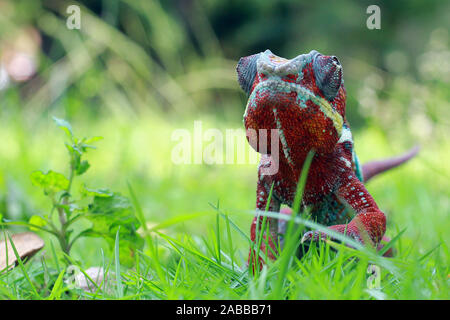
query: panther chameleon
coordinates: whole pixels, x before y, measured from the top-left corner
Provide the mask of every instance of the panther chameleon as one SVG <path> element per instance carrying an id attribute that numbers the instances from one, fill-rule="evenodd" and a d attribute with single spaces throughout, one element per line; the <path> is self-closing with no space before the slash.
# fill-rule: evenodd
<path id="1" fill-rule="evenodd" d="M 417 147 L 398 157 L 372 162 L 361 166 L 354 150 L 351 130 L 345 115 L 346 101 L 342 67 L 337 57 L 323 55 L 314 50 L 307 54 L 302 54 L 290 60 L 275 55 L 269 50 L 260 53 L 241 58 L 237 66 L 238 82 L 249 97 L 244 116 L 244 122 L 249 143 L 258 152 L 262 153 L 258 171 L 256 210 L 265 211 L 270 191 L 273 185 L 272 195 L 268 207 L 271 212 L 279 212 L 282 204 L 292 207 L 300 174 L 308 153 L 314 149 L 314 154 L 308 174 L 302 200 L 302 207 L 309 207 L 312 219 L 363 244 L 370 242 L 372 246 L 380 248 L 386 229 L 386 217 L 367 190 L 363 183 L 378 173 L 399 165 L 413 157 L 418 151 Z M 269 234 L 264 233 L 260 251 L 273 260 L 282 246 L 283 224 L 274 218 L 267 218 Z M 316 241 L 326 238 L 326 234 L 316 231 L 307 231 L 302 238 L 302 242 Z M 276 129 L 279 139 L 278 150 L 272 150 L 269 134 L 262 135 L 263 129 L 267 130 Z M 256 240 L 256 233 L 261 227 L 263 217 L 257 214 L 253 220 L 250 231 L 252 242 Z M 276 162 L 278 170 L 272 174 L 267 174 L 267 170 Z M 264 149 L 260 147 L 262 139 L 267 139 Z M 251 130 L 256 134 L 255 139 L 249 139 Z M 257 254 L 250 249 L 249 262 L 251 258 Z M 260 266 L 265 260 L 259 256 Z M 271 247 L 266 249 L 265 241 Z M 285 209 L 284 213 L 291 212 Z"/>

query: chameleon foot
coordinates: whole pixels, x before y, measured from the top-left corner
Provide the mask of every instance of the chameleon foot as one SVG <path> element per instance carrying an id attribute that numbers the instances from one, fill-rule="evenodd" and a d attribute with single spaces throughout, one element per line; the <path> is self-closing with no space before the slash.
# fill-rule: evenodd
<path id="1" fill-rule="evenodd" d="M 330 229 L 346 235 L 358 242 L 364 244 L 363 238 L 358 230 L 350 227 L 350 225 L 336 225 L 329 227 Z M 307 231 L 302 238 L 301 243 L 317 242 L 320 240 L 330 239 L 333 241 L 337 240 L 322 232 L 314 231 Z M 383 236 L 381 241 L 377 245 L 377 251 L 382 250 L 391 240 L 389 237 Z M 393 248 L 389 248 L 383 255 L 385 257 L 394 257 L 394 252 Z M 345 229 L 347 226 L 347 230 Z"/>

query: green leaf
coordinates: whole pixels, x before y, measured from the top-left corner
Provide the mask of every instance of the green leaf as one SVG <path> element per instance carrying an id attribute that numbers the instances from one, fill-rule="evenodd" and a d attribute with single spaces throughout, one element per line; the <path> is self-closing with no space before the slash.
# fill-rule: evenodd
<path id="1" fill-rule="evenodd" d="M 121 225 L 127 225 L 127 229 L 137 229 L 140 225 L 134 214 L 132 205 L 128 198 L 123 196 L 118 193 L 113 193 L 110 197 L 99 196 L 95 196 L 93 203 L 89 207 L 89 212 L 93 222 L 97 223 L 97 230 L 109 230 L 113 228 L 116 229 Z M 116 230 L 114 230 L 114 237 Z"/>
<path id="2" fill-rule="evenodd" d="M 102 139 L 104 138 L 102 137 L 94 137 L 92 138 L 84 138 L 78 143 L 77 141 L 77 145 L 79 149 L 83 152 L 86 152 L 88 148 L 89 149 L 95 149 L 97 148 L 89 143 L 93 143 Z"/>
<path id="3" fill-rule="evenodd" d="M 88 138 L 84 140 L 83 141 L 84 144 L 89 144 L 99 141 L 103 139 L 104 138 L 100 136 L 96 136 L 94 137 Z"/>
<path id="4" fill-rule="evenodd" d="M 40 227 L 44 227 L 47 223 L 47 221 L 40 216 L 36 215 L 32 215 L 34 216 L 31 216 L 28 222 L 33 225 Z M 29 226 L 31 227 L 29 227 L 31 231 L 37 231 L 40 229 L 33 227 Z"/>
<path id="5" fill-rule="evenodd" d="M 53 119 L 57 125 L 58 126 L 65 131 L 68 136 L 68 137 L 72 139 L 73 135 L 72 128 L 70 124 L 70 123 L 63 119 L 58 119 L 60 118 L 53 117 Z"/>
<path id="6" fill-rule="evenodd" d="M 82 154 L 81 150 L 79 150 L 79 149 L 76 145 L 68 144 L 70 143 L 65 143 L 65 145 L 71 155 L 74 156 L 78 155 L 80 157 Z"/>
<path id="7" fill-rule="evenodd" d="M 70 166 L 76 171 L 80 166 L 81 161 L 81 157 L 83 153 L 75 144 L 69 145 L 71 144 L 65 143 L 65 145 L 69 152 L 70 158 Z"/>
<path id="8" fill-rule="evenodd" d="M 88 148 L 89 149 L 98 149 L 94 146 L 90 145 L 82 143 L 82 144 L 79 145 L 80 149 L 84 152 L 86 152 Z"/>
<path id="9" fill-rule="evenodd" d="M 134 213 L 132 205 L 129 199 L 117 193 L 112 193 L 108 194 L 109 191 L 100 189 L 102 193 L 97 190 L 88 190 L 94 195 L 93 203 L 89 205 L 88 213 L 86 217 L 92 224 L 91 229 L 85 233 L 86 236 L 99 237 L 106 239 L 110 246 L 114 248 L 116 235 L 119 229 L 119 237 L 120 241 L 119 245 L 121 264 L 128 266 L 132 266 L 134 262 L 134 256 L 136 249 L 142 248 L 144 243 L 143 239 L 136 232 L 140 224 Z"/>
<path id="10" fill-rule="evenodd" d="M 69 181 L 63 174 L 55 172 L 50 170 L 45 174 L 40 171 L 36 171 L 31 174 L 31 180 L 33 184 L 40 187 L 44 189 L 44 194 L 53 194 L 57 192 L 62 191 L 67 189 L 69 185 Z"/>
<path id="11" fill-rule="evenodd" d="M 89 162 L 86 160 L 82 160 L 84 161 L 79 162 L 77 166 L 75 167 L 75 171 L 77 175 L 81 175 L 87 171 L 90 166 Z"/>
<path id="12" fill-rule="evenodd" d="M 115 194 L 108 189 L 106 188 L 92 189 L 85 186 L 87 185 L 83 185 L 80 190 L 80 191 L 84 196 L 88 196 L 106 197 L 110 197 L 114 195 Z"/>

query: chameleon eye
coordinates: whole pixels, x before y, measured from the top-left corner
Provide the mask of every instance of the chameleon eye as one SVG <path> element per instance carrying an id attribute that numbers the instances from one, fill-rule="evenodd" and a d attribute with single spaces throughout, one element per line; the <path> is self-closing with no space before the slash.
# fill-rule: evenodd
<path id="1" fill-rule="evenodd" d="M 315 75 L 316 84 L 322 92 L 327 100 L 332 101 L 336 96 L 340 88 L 342 81 L 342 67 L 337 57 L 333 56 L 324 56 L 319 54 L 315 56 L 313 64 L 313 68 Z"/>
<path id="2" fill-rule="evenodd" d="M 256 54 L 249 56 L 240 58 L 238 63 L 236 69 L 238 76 L 238 81 L 242 89 L 248 94 L 250 94 L 257 72 L 257 61 L 260 55 L 261 54 Z"/>

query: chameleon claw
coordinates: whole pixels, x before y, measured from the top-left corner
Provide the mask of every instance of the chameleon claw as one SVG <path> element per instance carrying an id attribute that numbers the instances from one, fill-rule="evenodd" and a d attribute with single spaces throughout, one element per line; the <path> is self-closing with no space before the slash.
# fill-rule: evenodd
<path id="1" fill-rule="evenodd" d="M 320 241 L 324 241 L 328 239 L 334 241 L 336 241 L 337 240 L 323 232 L 315 231 L 307 231 L 303 236 L 301 240 L 301 244 L 306 243 L 313 241 L 316 242 Z"/>
<path id="2" fill-rule="evenodd" d="M 323 237 L 322 233 L 320 233 L 316 231 L 307 231 L 303 236 L 301 240 L 301 244 L 306 243 L 308 243 L 312 241 L 316 242 L 320 240 L 319 239 L 323 240 L 327 238 L 325 237 Z"/>

